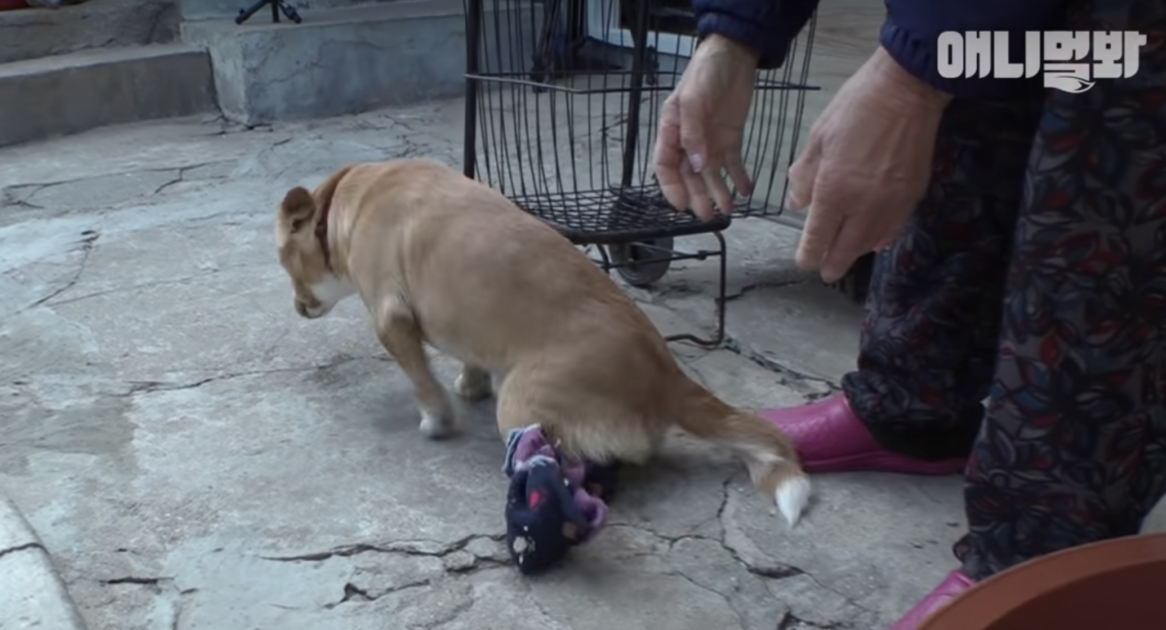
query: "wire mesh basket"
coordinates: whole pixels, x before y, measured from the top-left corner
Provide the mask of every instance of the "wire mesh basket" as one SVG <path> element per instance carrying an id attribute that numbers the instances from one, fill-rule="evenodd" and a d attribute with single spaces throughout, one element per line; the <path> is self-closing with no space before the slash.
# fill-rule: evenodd
<path id="1" fill-rule="evenodd" d="M 663 276 L 672 260 L 721 256 L 723 278 L 724 240 L 720 235 L 733 218 L 780 215 L 787 185 L 785 173 L 799 145 L 807 91 L 817 89 L 807 83 L 816 15 L 793 44 L 781 69 L 758 72 L 751 111 L 745 130 L 744 162 L 754 184 L 754 195 L 737 199 L 733 213 L 705 223 L 689 212 L 676 212 L 663 197 L 653 175 L 652 156 L 660 107 L 680 78 L 697 40 L 689 0 L 465 0 L 467 37 L 464 173 L 497 188 L 524 210 L 549 223 L 576 244 L 599 245 L 605 269 L 615 268 L 632 285 L 645 286 Z M 721 244 L 721 250 L 685 254 L 673 251 L 673 237 L 713 232 Z"/>

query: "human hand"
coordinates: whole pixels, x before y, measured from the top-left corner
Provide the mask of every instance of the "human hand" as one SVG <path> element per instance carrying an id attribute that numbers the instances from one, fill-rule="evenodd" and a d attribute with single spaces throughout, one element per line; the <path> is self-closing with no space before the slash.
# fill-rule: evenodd
<path id="1" fill-rule="evenodd" d="M 795 260 L 801 268 L 818 269 L 824 282 L 838 281 L 860 256 L 888 245 L 894 240 L 926 190 L 931 174 L 935 142 L 942 113 L 951 96 L 938 92 L 904 70 L 881 48 L 842 86 L 813 125 L 805 149 L 789 170 L 790 192 L 787 206 L 794 210 L 810 207 Z"/>
<path id="2" fill-rule="evenodd" d="M 706 221 L 714 218 L 713 199 L 721 213 L 728 214 L 732 208 L 732 198 L 723 176 L 726 170 L 738 191 L 747 196 L 751 194 L 752 185 L 743 165 L 741 152 L 744 124 L 751 102 L 758 57 L 754 52 L 724 37 L 714 34 L 705 38 L 696 49 L 678 83 L 663 104 L 657 134 L 654 159 L 657 179 L 666 198 L 677 209 L 691 208 L 696 215 Z"/>

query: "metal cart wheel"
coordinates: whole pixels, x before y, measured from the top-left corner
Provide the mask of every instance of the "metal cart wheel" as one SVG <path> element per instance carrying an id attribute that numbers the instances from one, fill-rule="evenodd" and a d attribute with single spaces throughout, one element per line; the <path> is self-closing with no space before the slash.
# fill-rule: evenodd
<path id="1" fill-rule="evenodd" d="M 673 248 L 673 237 L 667 236 L 634 243 L 607 245 L 605 247 L 617 273 L 633 287 L 646 288 L 665 276 L 670 267 Z"/>

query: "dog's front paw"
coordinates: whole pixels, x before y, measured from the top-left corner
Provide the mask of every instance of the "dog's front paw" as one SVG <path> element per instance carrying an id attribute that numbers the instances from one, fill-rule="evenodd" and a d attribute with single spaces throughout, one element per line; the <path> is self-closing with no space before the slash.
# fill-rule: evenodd
<path id="1" fill-rule="evenodd" d="M 448 409 L 437 412 L 421 409 L 421 417 L 419 428 L 423 435 L 431 439 L 441 439 L 449 437 L 458 432 L 458 423 L 456 415 L 452 409 Z"/>
<path id="2" fill-rule="evenodd" d="M 492 383 L 490 373 L 477 368 L 465 367 L 457 377 L 455 381 L 455 389 L 460 396 L 469 401 L 482 400 L 492 395 Z"/>

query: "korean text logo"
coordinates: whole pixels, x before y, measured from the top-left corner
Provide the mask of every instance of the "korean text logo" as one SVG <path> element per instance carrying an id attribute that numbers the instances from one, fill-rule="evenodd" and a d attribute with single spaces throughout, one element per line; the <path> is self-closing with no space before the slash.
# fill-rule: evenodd
<path id="1" fill-rule="evenodd" d="M 1024 62 L 1011 62 L 1009 53 L 1010 35 L 1006 32 L 980 31 L 961 32 L 945 31 L 938 38 L 937 69 L 940 76 L 950 79 L 968 77 L 1031 78 L 1042 74 L 1044 87 L 1072 93 L 1082 93 L 1092 88 L 1098 79 L 1132 78 L 1138 71 L 1140 50 L 1147 42 L 1147 36 L 1138 32 L 1122 31 L 1032 31 L 1024 33 Z"/>

